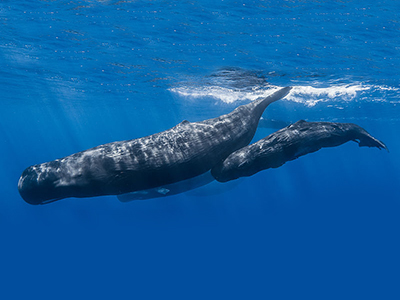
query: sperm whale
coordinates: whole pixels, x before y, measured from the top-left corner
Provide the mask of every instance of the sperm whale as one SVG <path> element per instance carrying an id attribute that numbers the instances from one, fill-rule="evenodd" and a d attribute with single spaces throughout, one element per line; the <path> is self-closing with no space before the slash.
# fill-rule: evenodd
<path id="1" fill-rule="evenodd" d="M 24 170 L 18 182 L 19 193 L 24 200 L 31 204 L 43 204 L 74 196 L 78 198 L 106 195 L 118 195 L 157 187 L 189 179 L 207 172 L 233 152 L 249 144 L 254 135 L 261 116 L 268 105 L 286 96 L 290 91 L 292 87 L 285 87 L 266 97 L 238 107 L 231 113 L 203 121 L 193 123 L 185 121 L 168 130 L 145 137 L 132 140 L 114 142 L 102 145 L 55 160 L 31 166 Z"/>
<path id="2" fill-rule="evenodd" d="M 279 167 L 288 161 L 294 160 L 301 156 L 320 150 L 321 148 L 338 146 L 349 141 L 354 141 L 358 143 L 360 147 L 374 147 L 388 150 L 385 144 L 372 136 L 364 129 L 356 124 L 348 123 L 316 122 L 308 122 L 301 120 L 297 122 L 273 133 L 265 138 L 257 142 L 233 152 L 224 160 L 211 169 L 211 173 L 214 178 L 220 182 L 225 182 L 239 178 L 253 175 L 258 172 L 266 169 Z"/>

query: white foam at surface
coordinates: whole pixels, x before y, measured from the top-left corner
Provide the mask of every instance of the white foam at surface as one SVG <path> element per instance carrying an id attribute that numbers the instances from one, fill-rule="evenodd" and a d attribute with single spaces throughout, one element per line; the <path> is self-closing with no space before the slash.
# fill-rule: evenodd
<path id="1" fill-rule="evenodd" d="M 237 101 L 251 100 L 252 101 L 262 97 L 266 97 L 270 95 L 281 88 L 276 86 L 270 86 L 272 87 L 267 89 L 261 88 L 252 88 L 251 90 L 245 89 L 247 90 L 234 89 L 223 87 L 218 86 L 196 87 L 189 87 L 181 86 L 183 87 L 174 88 L 170 89 L 170 91 L 178 94 L 185 97 L 194 98 L 210 97 L 221 101 L 225 103 L 233 103 Z"/>
<path id="2" fill-rule="evenodd" d="M 294 86 L 290 93 L 286 96 L 285 100 L 303 104 L 309 107 L 315 106 L 318 102 L 348 102 L 354 100 L 360 93 L 367 92 L 380 92 L 384 94 L 389 91 L 398 94 L 399 88 L 384 86 L 369 85 L 357 83 L 351 84 L 340 84 L 323 87 L 317 87 L 306 85 L 302 85 Z M 171 88 L 170 91 L 184 97 L 193 98 L 197 98 L 210 97 L 225 103 L 231 103 L 248 100 L 252 101 L 262 97 L 266 97 L 281 88 L 281 87 L 271 85 L 262 87 L 255 87 L 247 89 L 235 89 L 213 85 L 196 87 L 184 86 L 175 88 Z M 372 101 L 382 100 L 382 94 L 381 97 L 373 98 L 368 98 Z"/>
<path id="3" fill-rule="evenodd" d="M 358 92 L 368 90 L 372 87 L 359 84 L 349 84 L 347 85 L 338 85 L 326 87 L 300 86 L 294 86 L 290 94 L 285 98 L 288 100 L 299 103 L 302 103 L 310 107 L 314 106 L 320 102 L 326 102 L 335 99 L 339 99 L 342 101 L 351 101 L 356 97 Z"/>

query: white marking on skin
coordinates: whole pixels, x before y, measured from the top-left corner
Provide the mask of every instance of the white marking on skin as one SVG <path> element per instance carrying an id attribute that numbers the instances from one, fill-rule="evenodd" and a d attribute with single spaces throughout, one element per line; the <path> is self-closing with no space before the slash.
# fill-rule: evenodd
<path id="1" fill-rule="evenodd" d="M 170 192 L 170 190 L 165 188 L 160 188 L 156 191 L 159 193 L 165 195 L 169 192 Z"/>

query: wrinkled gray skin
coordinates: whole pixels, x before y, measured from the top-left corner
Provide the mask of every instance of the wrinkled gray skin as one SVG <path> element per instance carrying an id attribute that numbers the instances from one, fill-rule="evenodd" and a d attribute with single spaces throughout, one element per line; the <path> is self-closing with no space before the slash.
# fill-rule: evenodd
<path id="1" fill-rule="evenodd" d="M 358 143 L 361 148 L 362 146 L 382 148 L 387 150 L 385 144 L 373 137 L 365 130 L 356 124 L 348 123 L 312 122 L 308 122 L 301 120 L 272 134 L 257 142 L 234 152 L 227 158 L 212 169 L 211 173 L 215 179 L 221 182 L 225 182 L 242 177 L 250 176 L 262 170 L 279 167 L 287 162 L 309 153 L 315 152 L 324 147 L 333 147 L 338 146 L 349 141 L 354 141 Z"/>
<path id="2" fill-rule="evenodd" d="M 56 160 L 28 167 L 21 175 L 18 185 L 19 193 L 25 201 L 31 204 L 42 204 L 69 197 L 89 197 L 105 195 L 116 195 L 153 188 L 191 178 L 202 174 L 208 171 L 234 151 L 248 145 L 255 133 L 260 117 L 269 104 L 286 96 L 291 88 L 287 87 L 281 89 L 270 96 L 239 107 L 230 113 L 216 118 L 194 123 L 184 121 L 171 129 L 149 136 L 133 140 L 115 142 L 103 145 Z"/>

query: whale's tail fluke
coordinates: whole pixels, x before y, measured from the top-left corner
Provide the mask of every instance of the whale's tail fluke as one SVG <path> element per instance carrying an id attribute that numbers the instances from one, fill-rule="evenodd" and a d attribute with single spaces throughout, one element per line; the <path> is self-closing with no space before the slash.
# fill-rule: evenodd
<path id="1" fill-rule="evenodd" d="M 354 141 L 356 141 L 359 145 L 359 147 L 375 147 L 381 150 L 382 149 L 389 151 L 388 147 L 382 142 L 371 135 L 364 129 L 356 124 L 352 124 L 354 127 L 354 131 L 355 137 Z"/>

